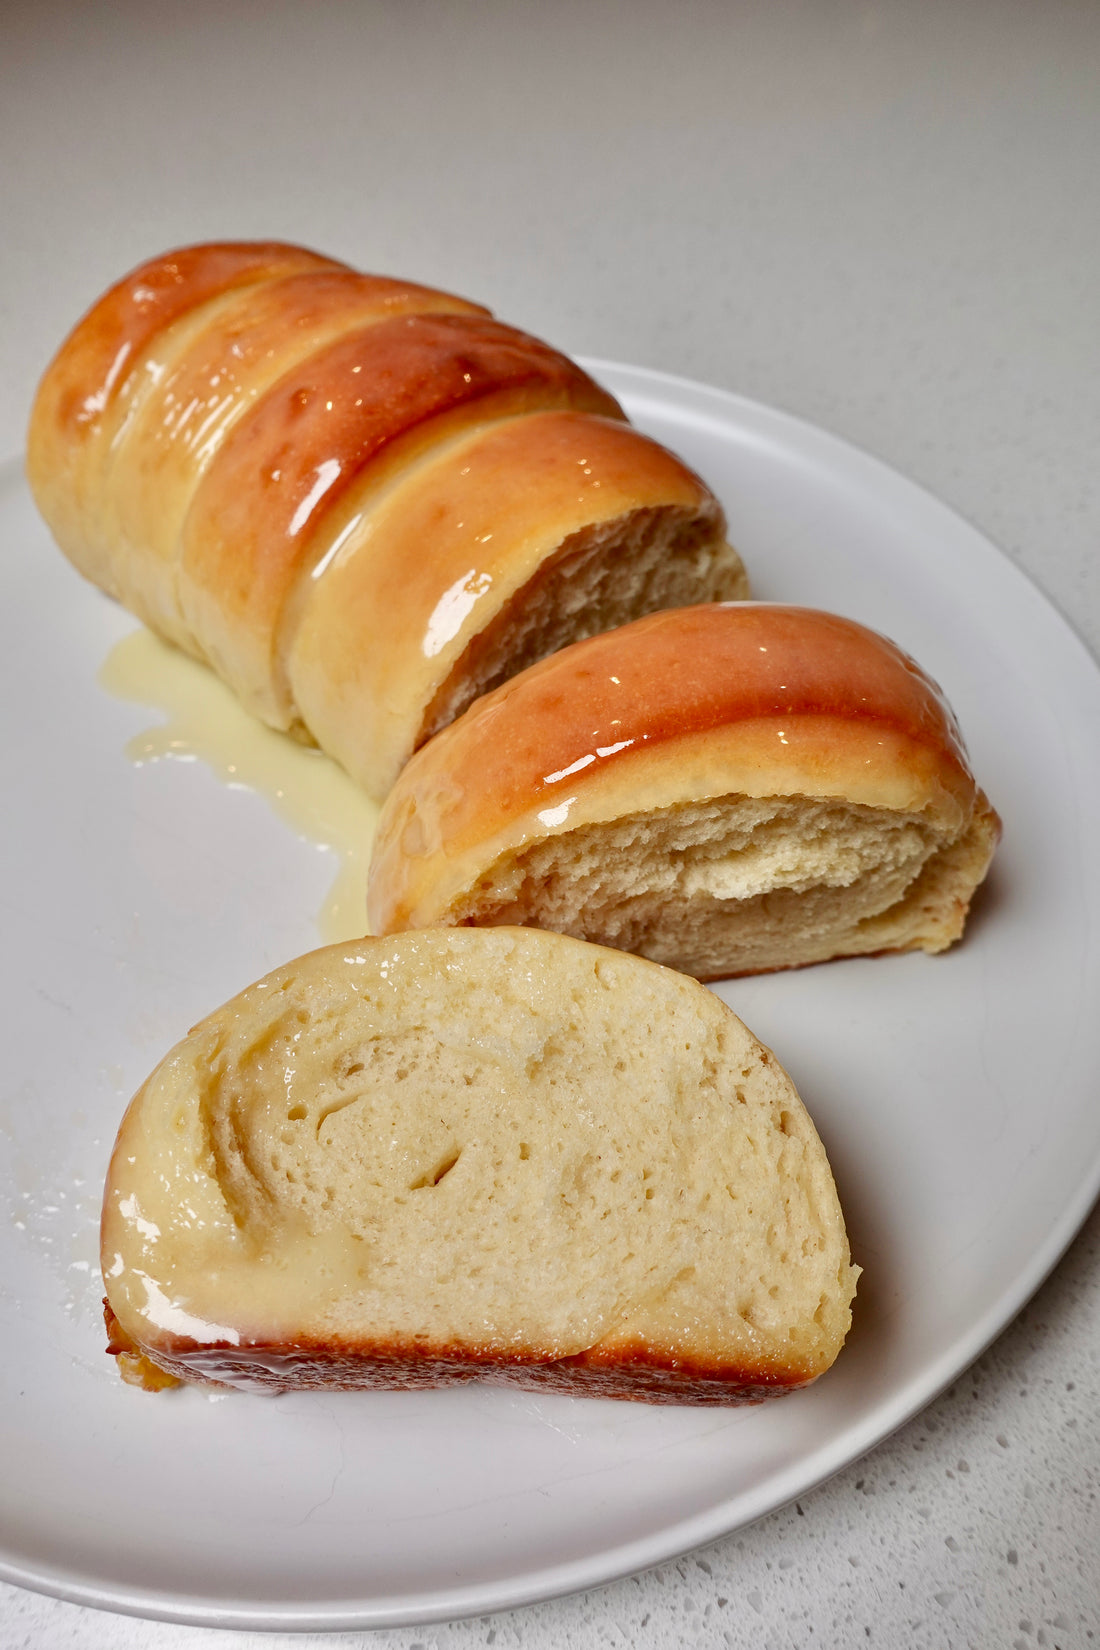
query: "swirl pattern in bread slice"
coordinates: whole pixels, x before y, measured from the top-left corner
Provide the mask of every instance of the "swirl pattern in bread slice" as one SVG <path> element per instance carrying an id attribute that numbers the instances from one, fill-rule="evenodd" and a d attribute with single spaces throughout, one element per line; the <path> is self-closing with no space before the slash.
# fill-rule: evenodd
<path id="1" fill-rule="evenodd" d="M 635 958 L 532 930 L 435 931 L 324 949 L 275 971 L 197 1026 L 152 1075 L 126 1112 L 112 1160 L 104 1201 L 102 1256 L 113 1349 L 130 1375 L 153 1385 L 172 1377 L 253 1387 L 410 1387 L 479 1379 L 595 1395 L 702 1403 L 748 1402 L 804 1385 L 832 1364 L 847 1332 L 856 1277 L 827 1157 L 789 1077 L 724 1004 L 693 981 Z"/>

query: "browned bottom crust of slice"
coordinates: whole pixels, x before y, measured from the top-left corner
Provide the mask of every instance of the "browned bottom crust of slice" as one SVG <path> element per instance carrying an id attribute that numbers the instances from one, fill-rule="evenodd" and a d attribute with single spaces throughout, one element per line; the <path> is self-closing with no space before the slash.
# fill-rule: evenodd
<path id="1" fill-rule="evenodd" d="M 662 1349 L 639 1344 L 602 1355 L 598 1347 L 575 1356 L 545 1362 L 522 1358 L 505 1360 L 491 1353 L 479 1359 L 464 1348 L 448 1349 L 412 1344 L 387 1348 L 313 1345 L 225 1347 L 146 1354 L 121 1328 L 105 1298 L 104 1307 L 109 1353 L 116 1357 L 124 1381 L 154 1392 L 186 1383 L 273 1393 L 289 1390 L 425 1390 L 473 1382 L 574 1396 L 695 1406 L 733 1406 L 757 1404 L 813 1383 L 818 1371 L 706 1364 L 699 1360 L 675 1358 Z"/>

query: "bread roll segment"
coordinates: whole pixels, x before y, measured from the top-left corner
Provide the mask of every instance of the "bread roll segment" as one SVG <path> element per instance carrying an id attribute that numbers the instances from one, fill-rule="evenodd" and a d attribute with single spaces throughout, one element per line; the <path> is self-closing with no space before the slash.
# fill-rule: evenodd
<path id="1" fill-rule="evenodd" d="M 413 461 L 443 441 L 489 420 L 563 405 L 616 416 L 616 402 L 562 354 L 488 318 L 459 315 L 410 315 L 346 332 L 281 379 L 233 429 L 196 490 L 184 527 L 179 551 L 182 607 L 193 633 L 202 637 L 204 652 L 248 707 L 274 726 L 291 727 L 298 718 L 282 670 L 282 617 L 295 589 L 312 573 L 333 543 L 332 517 L 354 487 L 357 510 Z M 354 652 L 372 644 L 369 631 L 354 638 Z M 430 539 L 417 547 L 420 554 L 433 554 Z"/>
<path id="2" fill-rule="evenodd" d="M 530 929 L 417 933 L 323 949 L 275 971 L 200 1024 L 164 1061 L 132 1102 L 119 1132 L 105 1194 L 101 1248 L 113 1349 L 131 1376 L 162 1385 L 165 1377 L 255 1387 L 414 1387 L 477 1379 L 605 1396 L 696 1403 L 749 1402 L 806 1384 L 832 1363 L 848 1330 L 855 1277 L 835 1189 L 822 1146 L 788 1076 L 723 1003 L 690 980 L 637 959 Z"/>
<path id="3" fill-rule="evenodd" d="M 310 362 L 351 328 L 359 329 L 411 315 L 449 313 L 485 316 L 486 311 L 461 299 L 412 284 L 335 269 L 290 275 L 237 289 L 204 307 L 176 346 L 159 361 L 155 384 L 133 401 L 124 430 L 113 437 L 104 491 L 108 509 L 101 526 L 126 567 L 118 580 L 142 620 L 200 658 L 205 652 L 185 614 L 187 568 L 180 541 L 201 481 L 234 428 L 258 399 L 297 365 Z"/>
<path id="4" fill-rule="evenodd" d="M 718 500 L 676 457 L 626 424 L 573 410 L 545 411 L 479 428 L 419 466 L 371 510 L 350 520 L 335 557 L 312 588 L 288 653 L 288 682 L 299 713 L 317 740 L 374 794 L 385 794 L 414 748 L 516 670 L 579 637 L 609 628 L 624 617 L 680 600 L 687 592 L 747 595 L 741 562 L 726 543 Z M 412 728 L 405 706 L 409 696 L 425 707 L 419 728 Z"/>
<path id="5" fill-rule="evenodd" d="M 560 651 L 478 702 L 409 763 L 382 810 L 370 873 L 368 915 L 377 934 L 441 924 L 527 923 L 630 950 L 704 978 L 725 977 L 892 949 L 941 950 L 960 936 L 973 890 L 986 873 L 1000 823 L 972 776 L 956 721 L 936 685 L 896 646 L 853 621 L 813 610 L 766 603 L 713 604 L 657 614 Z"/>
<path id="6" fill-rule="evenodd" d="M 211 665 L 263 721 L 330 750 L 373 795 L 382 796 L 411 752 L 470 701 L 550 649 L 663 604 L 745 596 L 748 586 L 716 499 L 680 462 L 635 431 L 607 432 L 626 418 L 615 399 L 564 354 L 493 318 L 481 305 L 413 283 L 357 274 L 336 261 L 278 243 L 221 243 L 184 249 L 144 265 L 106 294 L 68 338 L 41 382 L 28 435 L 28 477 L 41 512 L 75 566 L 164 636 Z M 548 425 L 518 427 L 558 411 L 592 419 L 561 442 Z M 516 425 L 494 448 L 494 425 Z M 447 463 L 466 443 L 465 469 Z"/>

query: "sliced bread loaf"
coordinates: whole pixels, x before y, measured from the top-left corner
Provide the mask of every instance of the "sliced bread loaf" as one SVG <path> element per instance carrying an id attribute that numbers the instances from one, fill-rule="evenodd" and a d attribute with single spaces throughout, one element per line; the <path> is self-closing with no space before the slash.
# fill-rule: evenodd
<path id="1" fill-rule="evenodd" d="M 282 243 L 219 242 L 183 248 L 149 260 L 113 286 L 71 332 L 41 381 L 28 432 L 28 479 L 44 519 L 76 567 L 166 638 L 210 665 L 258 717 L 332 754 L 371 794 L 381 798 L 413 751 L 481 694 L 554 648 L 664 605 L 746 595 L 748 583 L 716 497 L 680 460 L 628 424 L 616 400 L 564 354 L 492 317 L 480 304 L 414 282 L 358 273 L 334 260 Z"/>

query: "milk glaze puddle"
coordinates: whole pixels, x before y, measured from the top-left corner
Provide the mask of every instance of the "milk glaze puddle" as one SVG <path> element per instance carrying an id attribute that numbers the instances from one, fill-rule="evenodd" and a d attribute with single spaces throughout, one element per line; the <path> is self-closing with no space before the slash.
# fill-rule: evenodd
<path id="1" fill-rule="evenodd" d="M 246 712 L 229 689 L 208 669 L 142 628 L 126 636 L 111 650 L 99 674 L 99 684 L 116 697 L 162 711 L 169 720 L 131 738 L 125 752 L 138 765 L 168 758 L 203 762 L 229 787 L 259 792 L 300 837 L 340 857 L 340 869 L 316 921 L 322 942 L 334 944 L 366 933 L 366 885 L 372 843 L 379 809 L 328 756 L 268 727 Z"/>

